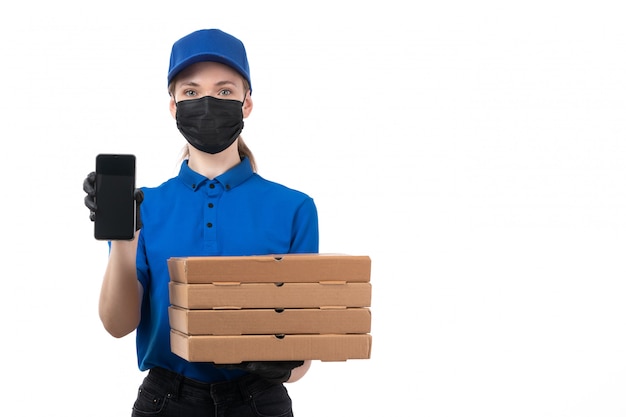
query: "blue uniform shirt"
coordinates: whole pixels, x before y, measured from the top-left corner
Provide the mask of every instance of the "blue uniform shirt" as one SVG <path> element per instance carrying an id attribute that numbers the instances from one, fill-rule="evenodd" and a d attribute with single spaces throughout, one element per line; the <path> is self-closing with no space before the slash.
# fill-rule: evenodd
<path id="1" fill-rule="evenodd" d="M 294 253 L 317 253 L 319 249 L 318 220 L 316 207 L 312 198 L 303 193 L 265 179 L 253 172 L 249 160 L 245 157 L 241 163 L 211 181 L 188 167 L 187 161 L 182 162 L 179 175 L 154 188 L 143 188 L 144 200 L 140 206 L 143 225 L 138 241 L 137 266 L 138 278 L 144 289 L 141 320 L 136 333 L 138 364 L 141 371 L 159 366 L 200 381 L 211 382 L 232 379 L 241 375 L 241 371 L 219 369 L 208 363 L 190 363 L 170 351 L 168 310 L 169 302 L 167 261 L 170 257 L 256 255 Z"/>

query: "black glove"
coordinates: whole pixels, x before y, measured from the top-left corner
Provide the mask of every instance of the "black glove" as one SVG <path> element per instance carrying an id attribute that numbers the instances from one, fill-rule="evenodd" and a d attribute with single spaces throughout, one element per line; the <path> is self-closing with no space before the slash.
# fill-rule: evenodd
<path id="1" fill-rule="evenodd" d="M 303 365 L 305 361 L 252 361 L 236 364 L 215 364 L 219 368 L 243 370 L 250 373 L 255 374 L 267 380 L 277 383 L 282 383 L 287 381 L 291 375 L 291 371 L 295 368 Z"/>
<path id="2" fill-rule="evenodd" d="M 140 230 L 143 226 L 143 224 L 141 218 L 140 206 L 144 199 L 144 195 L 142 190 L 140 189 L 135 189 L 134 192 L 134 197 L 136 204 L 136 231 Z"/>
<path id="3" fill-rule="evenodd" d="M 90 209 L 90 215 L 89 217 L 91 221 L 95 221 L 97 208 L 95 197 L 96 192 L 95 188 L 96 176 L 96 172 L 90 172 L 85 179 L 83 183 L 83 189 L 87 194 L 84 199 L 85 206 Z M 136 203 L 136 230 L 142 229 L 142 224 L 140 212 L 140 205 L 145 197 L 141 189 L 135 189 L 134 196 Z"/>
<path id="4" fill-rule="evenodd" d="M 95 190 L 96 172 L 90 172 L 83 182 L 83 189 L 87 194 L 84 199 L 84 203 L 90 211 L 90 215 L 89 217 L 91 221 L 95 221 L 95 214 L 97 207 L 95 201 Z"/>

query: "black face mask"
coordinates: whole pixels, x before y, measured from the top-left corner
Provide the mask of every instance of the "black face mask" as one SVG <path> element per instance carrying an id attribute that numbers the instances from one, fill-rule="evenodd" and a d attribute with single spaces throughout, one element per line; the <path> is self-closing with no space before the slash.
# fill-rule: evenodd
<path id="1" fill-rule="evenodd" d="M 222 99 L 206 96 L 199 99 L 185 100 L 177 102 L 176 120 L 178 129 L 190 144 L 201 151 L 213 154 L 221 152 L 233 144 L 243 129 L 243 102 L 235 100 Z"/>

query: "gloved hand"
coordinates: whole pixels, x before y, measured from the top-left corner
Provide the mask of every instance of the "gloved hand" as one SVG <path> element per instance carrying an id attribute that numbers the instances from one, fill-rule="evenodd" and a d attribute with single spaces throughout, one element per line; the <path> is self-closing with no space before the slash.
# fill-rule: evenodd
<path id="1" fill-rule="evenodd" d="M 219 368 L 243 370 L 250 373 L 255 374 L 263 378 L 276 383 L 282 383 L 287 381 L 291 375 L 291 371 L 295 368 L 303 365 L 305 361 L 250 361 L 237 364 L 215 364 Z"/>
<path id="2" fill-rule="evenodd" d="M 85 179 L 83 183 L 83 189 L 87 194 L 84 199 L 85 206 L 90 209 L 90 215 L 89 217 L 91 221 L 95 221 L 97 209 L 97 205 L 95 199 L 96 189 L 95 191 L 96 173 L 94 172 L 90 172 Z M 141 189 L 135 189 L 134 196 L 136 203 L 136 231 L 141 229 L 143 225 L 141 220 L 140 209 L 140 205 L 145 197 Z"/>
<path id="3" fill-rule="evenodd" d="M 84 203 L 90 211 L 90 215 L 89 217 L 91 221 L 95 221 L 95 214 L 97 207 L 95 201 L 95 190 L 96 172 L 90 172 L 83 182 L 83 189 L 87 194 L 84 199 Z"/>

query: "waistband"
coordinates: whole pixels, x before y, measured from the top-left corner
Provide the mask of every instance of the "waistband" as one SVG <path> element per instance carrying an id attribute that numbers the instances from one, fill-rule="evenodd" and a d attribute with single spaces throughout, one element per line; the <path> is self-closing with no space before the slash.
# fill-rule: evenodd
<path id="1" fill-rule="evenodd" d="M 179 394 L 184 391 L 193 390 L 196 394 L 200 393 L 211 397 L 215 403 L 230 401 L 235 398 L 241 398 L 245 399 L 249 398 L 255 394 L 266 390 L 276 385 L 275 383 L 262 378 L 253 374 L 247 374 L 235 380 L 212 383 L 207 383 L 189 378 L 175 372 L 162 368 L 157 367 L 149 370 L 148 378 L 149 378 L 160 384 L 169 385 L 175 394 Z"/>

